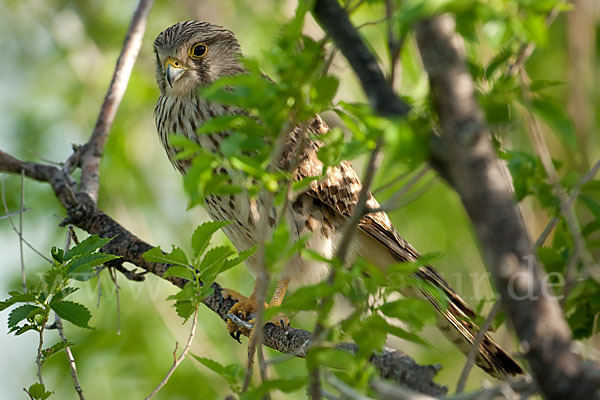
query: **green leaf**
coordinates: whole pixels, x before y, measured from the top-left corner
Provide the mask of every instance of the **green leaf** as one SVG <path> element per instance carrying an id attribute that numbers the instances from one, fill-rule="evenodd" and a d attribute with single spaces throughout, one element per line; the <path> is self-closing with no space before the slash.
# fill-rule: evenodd
<path id="1" fill-rule="evenodd" d="M 62 300 L 79 289 L 80 288 L 70 287 L 66 287 L 59 292 L 54 294 L 52 298 L 51 302 L 57 302 Z"/>
<path id="2" fill-rule="evenodd" d="M 6 300 L 0 302 L 0 311 L 2 311 L 16 303 L 23 302 L 32 302 L 35 300 L 35 296 L 31 294 L 27 293 L 23 293 L 16 291 L 12 291 L 8 294 L 12 296 Z"/>
<path id="3" fill-rule="evenodd" d="M 52 258 L 56 261 L 61 264 L 64 262 L 64 250 L 60 248 L 56 247 L 52 247 L 51 252 Z"/>
<path id="4" fill-rule="evenodd" d="M 169 277 L 174 276 L 172 277 L 177 277 L 193 281 L 195 278 L 194 272 L 191 268 L 178 265 L 172 265 L 167 269 L 163 275 L 163 278 Z"/>
<path id="5" fill-rule="evenodd" d="M 566 83 L 562 81 L 552 80 L 537 80 L 532 82 L 531 83 L 529 89 L 534 92 L 535 92 L 548 88 L 564 85 Z"/>
<path id="6" fill-rule="evenodd" d="M 58 352 L 63 349 L 70 346 L 74 345 L 75 344 L 71 342 L 67 342 L 61 341 L 48 348 L 42 350 L 42 358 L 41 360 L 42 364 L 50 357 Z"/>
<path id="7" fill-rule="evenodd" d="M 318 347 L 311 350 L 308 355 L 308 360 L 309 366 L 326 366 L 331 368 L 345 370 L 350 369 L 357 361 L 361 361 L 355 355 L 347 351 L 341 349 L 322 347 Z"/>
<path id="8" fill-rule="evenodd" d="M 44 308 L 32 305 L 26 304 L 18 307 L 12 310 L 9 315 L 8 320 L 8 325 L 9 329 L 16 327 L 18 323 L 29 316 L 33 311 L 44 312 Z"/>
<path id="9" fill-rule="evenodd" d="M 565 111 L 564 107 L 560 106 L 554 101 L 546 97 L 539 97 L 532 100 L 533 112 L 541 119 L 548 124 L 554 134 L 565 144 L 569 146 L 573 150 L 577 149 L 577 143 L 574 125 L 571 119 Z"/>
<path id="10" fill-rule="evenodd" d="M 175 304 L 175 308 L 178 315 L 184 319 L 184 323 L 194 312 L 197 306 L 191 301 L 189 300 L 177 300 Z"/>
<path id="11" fill-rule="evenodd" d="M 213 221 L 204 223 L 197 227 L 192 236 L 192 248 L 194 252 L 194 257 L 198 257 L 199 255 L 203 254 L 206 249 L 207 248 L 214 233 L 223 227 L 229 225 L 232 221 Z"/>
<path id="12" fill-rule="evenodd" d="M 92 268 L 95 266 L 100 265 L 115 259 L 120 258 L 120 256 L 102 253 L 94 253 L 90 254 L 86 254 L 79 256 L 73 256 L 68 264 L 67 271 L 70 277 L 80 281 L 87 281 L 93 276 L 93 272 Z"/>
<path id="13" fill-rule="evenodd" d="M 594 217 L 596 220 L 600 221 L 600 203 L 599 203 L 593 199 L 584 195 L 580 195 L 579 198 Z"/>
<path id="14" fill-rule="evenodd" d="M 317 108 L 317 112 L 324 108 L 329 107 L 337 91 L 339 85 L 339 81 L 332 76 L 324 75 L 326 76 L 322 76 L 315 81 L 311 89 L 310 94 L 311 100 Z"/>
<path id="15" fill-rule="evenodd" d="M 404 321 L 410 325 L 412 329 L 419 331 L 426 325 L 434 325 L 437 319 L 437 314 L 431 305 L 431 304 L 423 300 L 414 298 L 404 298 L 395 301 L 386 303 L 380 306 L 379 309 L 384 315 Z"/>
<path id="16" fill-rule="evenodd" d="M 224 272 L 233 267 L 243 262 L 247 259 L 252 255 L 254 254 L 257 249 L 256 245 L 250 249 L 239 252 L 237 257 L 225 261 L 219 272 L 220 273 Z"/>
<path id="17" fill-rule="evenodd" d="M 241 366 L 237 364 L 227 365 L 229 366 L 224 366 L 217 362 L 211 359 L 197 356 L 193 354 L 191 355 L 199 362 L 211 370 L 216 373 L 224 379 L 234 391 L 239 392 L 239 384 L 242 372 Z"/>
<path id="18" fill-rule="evenodd" d="M 210 286 L 224 267 L 228 257 L 235 253 L 231 247 L 227 246 L 219 246 L 212 249 L 207 252 L 198 268 L 202 271 L 201 278 L 205 286 Z"/>
<path id="19" fill-rule="evenodd" d="M 44 400 L 46 399 L 54 393 L 46 390 L 44 385 L 40 383 L 35 383 L 28 388 L 28 392 L 31 397 L 36 400 Z"/>
<path id="20" fill-rule="evenodd" d="M 15 332 L 15 336 L 18 336 L 30 330 L 32 330 L 36 327 L 35 326 L 30 324 L 26 324 L 21 327 L 20 328 L 16 326 L 9 331 L 9 333 L 14 332 Z"/>
<path id="21" fill-rule="evenodd" d="M 84 305 L 70 301 L 61 301 L 50 305 L 53 311 L 60 317 L 72 323 L 77 326 L 84 328 L 92 329 L 88 324 L 91 317 L 91 313 L 89 311 Z"/>
<path id="22" fill-rule="evenodd" d="M 172 251 L 169 253 L 165 253 L 158 247 L 153 248 L 149 250 L 142 255 L 145 260 L 149 262 L 154 262 L 158 263 L 178 265 L 186 267 L 189 265 L 187 258 L 184 251 L 180 248 L 172 245 Z"/>
<path id="23" fill-rule="evenodd" d="M 77 245 L 72 248 L 64 254 L 64 260 L 67 261 L 74 257 L 78 255 L 82 255 L 91 253 L 99 249 L 112 240 L 114 238 L 102 238 L 97 235 L 92 235 L 87 238 Z"/>

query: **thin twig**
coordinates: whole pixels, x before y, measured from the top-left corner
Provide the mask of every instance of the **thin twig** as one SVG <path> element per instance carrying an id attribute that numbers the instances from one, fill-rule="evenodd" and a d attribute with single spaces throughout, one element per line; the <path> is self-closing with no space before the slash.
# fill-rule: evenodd
<path id="1" fill-rule="evenodd" d="M 255 321 L 248 345 L 248 356 L 242 393 L 246 391 L 250 384 L 252 376 L 252 369 L 254 354 L 257 347 L 262 346 L 264 339 L 264 319 L 265 301 L 270 281 L 270 275 L 266 265 L 266 244 L 269 233 L 269 228 L 270 212 L 273 207 L 274 199 L 274 194 L 269 191 L 262 190 L 259 195 L 264 193 L 264 198 L 262 204 L 258 204 L 262 199 L 251 199 L 250 204 L 250 214 L 254 220 L 254 224 L 258 227 L 257 234 L 257 254 L 259 270 L 258 271 L 255 284 L 255 299 L 257 306 L 254 315 Z M 274 170 L 282 157 L 290 129 L 293 125 L 290 120 L 285 122 L 282 126 L 277 137 L 268 170 Z M 266 370 L 266 366 L 263 359 L 263 364 L 258 367 Z M 262 213 L 258 211 L 260 206 L 262 206 Z"/>
<path id="2" fill-rule="evenodd" d="M 343 265 L 345 261 L 347 252 L 355 232 L 358 223 L 368 210 L 366 204 L 370 194 L 370 189 L 380 162 L 381 149 L 383 145 L 383 136 L 377 139 L 376 145 L 369 158 L 364 174 L 363 185 L 359 194 L 357 203 L 351 216 L 345 222 L 342 228 L 341 238 L 335 253 L 335 258 Z M 320 381 L 320 373 L 317 365 L 314 369 L 309 372 L 309 393 L 313 400 L 322 398 L 322 389 Z M 319 338 L 324 330 L 323 320 L 325 316 L 323 313 L 319 312 L 314 331 L 315 338 Z M 330 270 L 328 278 L 328 283 L 333 283 L 335 279 L 336 269 L 335 267 Z M 331 300 L 330 296 L 320 300 L 321 305 Z M 325 307 L 319 307 L 321 311 Z"/>
<path id="3" fill-rule="evenodd" d="M 150 395 L 145 398 L 147 400 L 152 399 L 166 384 L 176 369 L 179 365 L 185 358 L 190 348 L 194 338 L 197 325 L 198 315 L 198 308 L 197 306 L 194 313 L 193 320 L 191 330 L 186 344 L 182 352 L 179 357 L 176 357 L 173 364 L 166 375 L 156 388 L 152 392 Z"/>
<path id="4" fill-rule="evenodd" d="M 387 182 L 376 188 L 372 190 L 373 195 L 377 194 L 394 186 L 398 183 L 403 180 L 410 175 L 413 171 L 406 171 L 401 173 Z"/>
<path id="5" fill-rule="evenodd" d="M 119 290 L 120 288 L 117 279 L 117 275 L 113 268 L 107 267 L 109 275 L 115 286 L 116 303 L 117 309 L 117 335 L 120 335 L 121 331 L 120 330 L 121 323 L 120 322 L 120 303 Z"/>
<path id="6" fill-rule="evenodd" d="M 543 245 L 550 234 L 557 225 L 560 220 L 559 218 L 555 216 L 556 217 L 552 217 L 536 241 L 534 245 L 534 248 L 538 248 L 542 246 Z"/>
<path id="7" fill-rule="evenodd" d="M 519 73 L 522 69 L 525 63 L 534 51 L 535 47 L 535 42 L 530 42 L 528 43 L 522 43 L 517 53 L 516 59 L 513 63 L 509 65 L 508 69 L 505 71 L 504 76 L 507 77 L 513 76 Z M 555 6 L 545 18 L 545 23 L 548 28 L 551 25 L 560 13 L 560 8 L 567 2 L 561 2 Z"/>
<path id="8" fill-rule="evenodd" d="M 454 395 L 447 398 L 447 400 L 491 400 L 500 397 L 506 399 L 511 399 L 515 398 L 515 394 L 519 393 L 526 396 L 520 398 L 527 398 L 537 392 L 538 390 L 535 384 L 529 376 L 515 381 L 508 381 L 492 387 L 479 390 L 473 392 Z"/>
<path id="9" fill-rule="evenodd" d="M 347 7 L 346 10 L 347 14 L 350 15 L 356 11 L 366 0 L 359 0 L 355 5 L 351 7 L 349 2 Z"/>
<path id="10" fill-rule="evenodd" d="M 373 379 L 370 383 L 371 387 L 375 390 L 382 399 L 391 400 L 437 400 L 436 398 L 420 393 L 418 393 L 401 386 L 393 385 L 383 380 L 379 379 Z"/>
<path id="11" fill-rule="evenodd" d="M 388 20 L 389 16 L 388 18 L 387 16 L 380 19 L 372 21 L 368 21 L 356 26 L 356 30 L 360 30 L 365 27 L 368 26 L 378 25 L 379 24 Z"/>
<path id="12" fill-rule="evenodd" d="M 343 226 L 341 238 L 335 254 L 335 258 L 339 259 L 343 264 L 345 260 L 347 252 L 351 242 L 358 223 L 368 210 L 366 203 L 369 197 L 371 186 L 376 172 L 381 161 L 381 151 L 383 144 L 383 137 L 378 137 L 374 150 L 372 151 L 364 173 L 362 188 L 359 194 L 358 200 L 351 217 L 347 219 Z M 330 278 L 333 278 L 330 273 Z M 333 274 L 334 269 L 331 270 Z"/>
<path id="13" fill-rule="evenodd" d="M 468 353 L 466 361 L 457 384 L 456 393 L 458 394 L 463 392 L 470 372 L 475 362 L 475 359 L 482 341 L 497 315 L 501 309 L 501 302 L 496 300 L 487 317 L 483 323 L 473 342 L 472 347 Z"/>
<path id="14" fill-rule="evenodd" d="M 405 184 L 390 197 L 384 204 L 379 207 L 375 209 L 369 209 L 368 212 L 386 212 L 397 208 L 397 204 L 401 197 L 405 195 L 411 188 L 431 170 L 430 165 L 426 165 L 418 172 Z"/>
<path id="15" fill-rule="evenodd" d="M 85 400 L 82 388 L 79 381 L 77 371 L 75 360 L 69 345 L 64 348 L 64 349 L 68 359 L 71 374 L 75 390 L 78 394 L 80 400 Z M 66 343 L 67 341 L 63 328 L 61 318 L 57 315 L 55 315 L 55 320 L 54 324 L 59 333 L 62 341 Z"/>
<path id="16" fill-rule="evenodd" d="M 64 349 L 68 359 L 69 365 L 74 387 L 79 396 L 80 400 L 85 400 L 82 388 L 79 381 L 77 371 L 75 360 L 69 345 L 64 348 Z M 67 252 L 71 245 L 71 240 L 77 244 L 79 243 L 73 228 L 71 224 L 67 228 L 67 233 L 64 247 L 64 251 Z M 62 323 L 62 319 L 55 313 L 55 320 L 53 325 L 58 331 L 62 341 L 67 344 L 67 339 L 65 335 Z"/>
<path id="17" fill-rule="evenodd" d="M 570 193 L 567 203 L 569 207 L 576 201 L 580 193 L 582 186 L 593 179 L 600 169 L 600 159 L 595 164 L 577 183 L 573 188 Z M 548 223 L 544 229 L 542 233 L 536 241 L 535 246 L 536 248 L 542 246 L 546 240 L 549 235 L 556 226 L 560 220 L 558 217 L 553 217 Z"/>
<path id="18" fill-rule="evenodd" d="M 330 373 L 324 373 L 324 380 L 334 388 L 339 391 L 343 399 L 360 400 L 369 400 L 370 398 L 358 392 L 353 388 L 338 378 L 334 375 Z"/>
<path id="19" fill-rule="evenodd" d="M 23 169 L 21 172 L 21 187 L 20 200 L 19 223 L 19 246 L 20 254 L 21 272 L 23 293 L 26 293 L 27 289 L 26 280 L 25 265 L 24 260 L 23 237 L 23 215 L 25 208 L 25 185 L 24 181 L 25 175 Z"/>
<path id="20" fill-rule="evenodd" d="M 560 211 L 568 225 L 574 242 L 574 248 L 566 269 L 565 284 L 562 301 L 563 305 L 574 283 L 573 273 L 578 262 L 581 261 L 585 269 L 589 274 L 593 269 L 595 262 L 592 256 L 588 251 L 585 245 L 585 241 L 581 233 L 580 226 L 572 206 L 566 193 L 560 182 L 558 174 L 554 166 L 551 155 L 540 128 L 538 120 L 533 114 L 531 100 L 532 102 L 532 96 L 525 84 L 527 78 L 525 70 L 521 70 L 521 88 L 526 112 L 525 114 L 534 147 L 541 161 L 549 181 L 553 188 L 560 202 Z"/>
<path id="21" fill-rule="evenodd" d="M 19 236 L 20 242 L 24 243 L 33 251 L 45 260 L 50 263 L 53 261 L 45 256 L 31 245 L 21 234 L 19 230 L 14 222 L 11 217 L 13 215 L 8 211 L 8 207 L 6 199 L 5 188 L 5 178 L 2 174 L 2 183 L 1 194 L 3 206 L 6 214 L 2 217 L 7 217 L 12 227 L 14 232 Z M 23 172 L 23 169 L 18 170 Z M 19 214 L 22 212 L 19 210 Z"/>
<path id="22" fill-rule="evenodd" d="M 1 216 L 0 217 L 0 221 L 6 219 L 16 216 L 22 213 L 21 209 L 17 211 L 14 211 Z M 26 208 L 22 211 L 25 212 L 32 210 L 30 208 Z"/>
<path id="23" fill-rule="evenodd" d="M 48 318 L 46 317 L 41 325 L 41 327 L 39 331 L 39 342 L 36 359 L 38 380 L 40 384 L 44 385 L 44 384 L 42 376 L 42 353 L 44 340 L 43 336 L 46 326 Z"/>
<path id="24" fill-rule="evenodd" d="M 140 0 L 132 18 L 121 52 L 117 61 L 114 73 L 98 117 L 95 127 L 89 140 L 82 150 L 81 159 L 81 185 L 82 191 L 86 193 L 95 201 L 97 200 L 99 185 L 99 168 L 101 156 L 111 127 L 127 86 L 135 61 L 140 50 L 148 16 L 154 0 Z"/>

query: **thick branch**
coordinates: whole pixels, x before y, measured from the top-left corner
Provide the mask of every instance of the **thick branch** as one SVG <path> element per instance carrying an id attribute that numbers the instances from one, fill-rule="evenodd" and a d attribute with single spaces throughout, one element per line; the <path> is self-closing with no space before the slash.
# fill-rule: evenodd
<path id="1" fill-rule="evenodd" d="M 450 180 L 461 197 L 478 235 L 486 262 L 493 275 L 503 303 L 518 334 L 541 390 L 549 398 L 599 398 L 597 390 L 585 373 L 580 357 L 571 351 L 570 333 L 556 300 L 550 297 L 547 285 L 543 285 L 524 226 L 516 207 L 511 190 L 496 157 L 480 110 L 475 100 L 473 83 L 464 66 L 460 39 L 453 34 L 452 19 L 445 18 L 426 21 L 417 26 L 417 39 L 430 80 L 432 91 L 444 134 L 443 145 L 452 163 L 444 166 L 441 175 L 450 176 Z M 407 112 L 405 107 L 386 107 L 384 103 L 397 104 L 400 100 L 389 85 L 383 83 L 385 79 L 358 35 L 336 0 L 316 0 L 314 16 L 334 40 L 357 73 L 375 111 L 382 115 L 402 116 Z"/>
<path id="2" fill-rule="evenodd" d="M 441 125 L 445 147 L 452 162 L 448 167 L 452 181 L 471 219 L 481 244 L 485 261 L 494 278 L 495 285 L 501 295 L 501 300 L 521 341 L 525 355 L 544 395 L 551 399 L 578 398 L 600 398 L 597 388 L 586 375 L 581 358 L 573 352 L 570 331 L 562 315 L 561 309 L 541 276 L 524 224 L 516 207 L 509 183 L 503 178 L 500 161 L 496 157 L 482 113 L 475 99 L 473 82 L 464 64 L 464 52 L 462 40 L 454 33 L 454 21 L 450 16 L 445 16 L 421 22 L 417 26 L 417 40 L 425 67 L 429 75 L 432 94 Z"/>
<path id="3" fill-rule="evenodd" d="M 129 28 L 119 57 L 117 61 L 114 73 L 91 137 L 82 150 L 80 159 L 82 172 L 81 180 L 82 190 L 95 200 L 97 199 L 99 186 L 99 171 L 100 161 L 109 132 L 126 89 L 135 61 L 140 50 L 148 16 L 154 0 L 140 0 L 136 9 Z"/>
<path id="4" fill-rule="evenodd" d="M 63 171 L 51 166 L 23 162 L 5 153 L 0 151 L 0 171 L 20 174 L 23 169 L 27 176 L 37 180 L 49 182 L 53 188 L 57 197 L 67 212 L 67 217 L 63 224 L 71 224 L 80 228 L 91 234 L 96 234 L 102 237 L 115 237 L 103 248 L 104 252 L 121 256 L 123 261 L 131 263 L 158 276 L 162 277 L 169 265 L 149 262 L 142 257 L 143 253 L 150 250 L 152 246 L 135 236 L 99 209 L 87 194 L 75 191 L 75 185 L 71 184 Z M 393 380 L 414 390 L 436 396 L 444 395 L 448 390 L 432 381 L 440 367 L 418 365 L 413 359 L 401 352 L 391 349 L 386 349 L 381 353 L 372 357 L 371 361 L 382 377 Z M 304 330 L 267 324 L 264 329 L 264 341 L 265 345 L 283 353 L 304 357 L 313 337 L 312 333 Z M 237 302 L 230 298 L 224 298 L 222 294 L 223 288 L 216 283 L 212 283 L 213 292 L 202 300 L 204 304 L 226 322 L 228 310 Z M 164 278 L 180 288 L 184 286 L 186 280 L 174 277 Z M 358 347 L 354 344 L 345 343 L 340 345 L 342 349 L 352 352 L 358 352 Z"/>
<path id="5" fill-rule="evenodd" d="M 376 112 L 383 116 L 402 116 L 407 114 L 410 107 L 396 95 L 379 67 L 375 58 L 351 23 L 347 15 L 337 0 L 316 0 L 313 12 L 316 18 L 347 59 L 359 78 L 371 105 Z"/>

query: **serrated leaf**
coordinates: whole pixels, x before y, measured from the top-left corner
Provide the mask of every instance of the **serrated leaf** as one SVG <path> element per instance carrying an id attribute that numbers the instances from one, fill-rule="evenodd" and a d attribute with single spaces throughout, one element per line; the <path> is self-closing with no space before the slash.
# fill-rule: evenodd
<path id="1" fill-rule="evenodd" d="M 187 258 L 184 251 L 180 248 L 172 245 L 172 251 L 169 253 L 165 253 L 158 247 L 153 248 L 149 250 L 142 255 L 145 260 L 149 262 L 154 262 L 158 263 L 178 265 L 187 267 L 189 264 Z"/>
<path id="2" fill-rule="evenodd" d="M 17 324 L 27 317 L 30 313 L 37 310 L 44 311 L 44 309 L 40 307 L 33 305 L 28 304 L 24 304 L 12 310 L 9 315 L 8 320 L 8 327 L 13 328 L 17 326 Z"/>
<path id="3" fill-rule="evenodd" d="M 239 387 L 239 379 L 241 375 L 242 370 L 239 364 L 235 364 L 224 366 L 219 363 L 218 362 L 208 358 L 197 356 L 193 354 L 191 355 L 199 362 L 223 378 L 230 386 L 234 390 Z"/>
<path id="4" fill-rule="evenodd" d="M 74 345 L 74 343 L 72 342 L 67 342 L 61 341 L 48 348 L 42 350 L 42 358 L 41 360 L 42 364 L 50 357 L 66 347 Z"/>
<path id="5" fill-rule="evenodd" d="M 380 306 L 379 309 L 384 315 L 401 320 L 409 324 L 414 330 L 419 331 L 426 325 L 433 325 L 437 319 L 437 315 L 431 304 L 420 299 L 410 298 L 404 298 L 392 302 L 388 302 Z"/>
<path id="6" fill-rule="evenodd" d="M 12 296 L 4 301 L 0 301 L 0 311 L 2 311 L 16 303 L 23 302 L 31 302 L 35 300 L 35 296 L 31 294 L 27 293 L 21 293 L 17 291 L 12 291 L 8 294 Z"/>
<path id="7" fill-rule="evenodd" d="M 34 326 L 30 324 L 26 324 L 21 327 L 16 326 L 9 331 L 9 333 L 15 332 L 15 336 L 18 336 L 30 330 L 34 329 Z"/>
<path id="8" fill-rule="evenodd" d="M 332 76 L 326 75 L 322 76 L 315 81 L 311 89 L 310 93 L 311 101 L 319 108 L 328 107 L 333 99 L 337 91 L 339 85 L 339 81 Z"/>
<path id="9" fill-rule="evenodd" d="M 599 203 L 593 199 L 584 195 L 580 195 L 579 198 L 594 217 L 596 220 L 600 221 L 600 203 Z"/>
<path id="10" fill-rule="evenodd" d="M 178 315 L 184 319 L 184 323 L 194 312 L 196 308 L 196 307 L 192 301 L 188 300 L 177 300 L 175 304 L 175 308 Z"/>
<path id="11" fill-rule="evenodd" d="M 163 278 L 170 277 L 177 277 L 193 281 L 195 278 L 194 274 L 191 268 L 178 265 L 172 265 L 164 272 Z"/>
<path id="12" fill-rule="evenodd" d="M 189 281 L 184 284 L 184 286 L 181 290 L 174 294 L 167 297 L 167 300 L 191 300 L 194 296 L 195 292 L 194 283 L 191 281 Z"/>
<path id="13" fill-rule="evenodd" d="M 35 383 L 28 388 L 28 392 L 31 397 L 36 400 L 44 400 L 46 399 L 54 393 L 46 390 L 44 385 L 40 383 Z"/>
<path id="14" fill-rule="evenodd" d="M 78 255 L 88 254 L 93 252 L 99 249 L 112 240 L 114 238 L 102 238 L 97 235 L 92 235 L 87 238 L 72 248 L 64 254 L 64 260 L 67 261 L 74 257 Z"/>
<path id="15" fill-rule="evenodd" d="M 234 258 L 230 259 L 226 261 L 225 262 L 220 270 L 220 273 L 224 272 L 233 267 L 243 262 L 247 259 L 254 254 L 257 249 L 256 245 L 250 249 L 239 252 L 238 256 Z"/>
<path id="16" fill-rule="evenodd" d="M 51 250 L 51 254 L 53 259 L 59 263 L 62 264 L 64 260 L 64 250 L 60 248 L 56 247 L 52 247 Z"/>
<path id="17" fill-rule="evenodd" d="M 562 142 L 566 144 L 572 149 L 577 149 L 577 143 L 574 125 L 572 121 L 562 106 L 559 105 L 551 99 L 544 97 L 539 97 L 532 100 L 533 111 L 538 117 L 548 124 L 552 131 Z"/>
<path id="18" fill-rule="evenodd" d="M 50 305 L 53 311 L 60 317 L 74 324 L 75 325 L 83 328 L 92 329 L 88 324 L 91 317 L 91 314 L 87 308 L 83 305 L 79 303 L 74 302 L 65 300 Z"/>
<path id="19" fill-rule="evenodd" d="M 204 253 L 209 244 L 213 234 L 218 230 L 223 227 L 230 224 L 230 221 L 213 221 L 204 223 L 197 227 L 192 236 L 192 248 L 194 252 L 194 257 L 198 257 L 200 255 Z"/>
<path id="20" fill-rule="evenodd" d="M 201 278 L 205 285 L 210 285 L 220 272 L 228 257 L 235 253 L 231 247 L 227 246 L 220 246 L 213 248 L 207 252 L 198 268 L 202 271 Z"/>
<path id="21" fill-rule="evenodd" d="M 68 264 L 67 271 L 70 277 L 80 281 L 87 281 L 93 276 L 93 272 L 92 268 L 95 266 L 100 265 L 115 259 L 120 258 L 120 256 L 102 253 L 94 253 L 90 254 L 86 254 L 79 256 L 74 256 Z"/>
<path id="22" fill-rule="evenodd" d="M 52 300 L 52 302 L 57 302 L 62 300 L 71 294 L 77 291 L 80 288 L 70 287 L 66 287 L 59 292 L 54 294 Z"/>

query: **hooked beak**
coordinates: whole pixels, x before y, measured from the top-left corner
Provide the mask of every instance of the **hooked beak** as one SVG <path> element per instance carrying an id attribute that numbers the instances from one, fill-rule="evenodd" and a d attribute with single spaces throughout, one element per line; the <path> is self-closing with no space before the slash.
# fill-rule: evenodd
<path id="1" fill-rule="evenodd" d="M 173 87 L 173 83 L 175 82 L 185 73 L 186 69 L 179 60 L 169 57 L 165 63 L 166 74 L 166 78 L 168 83 L 171 88 Z"/>

